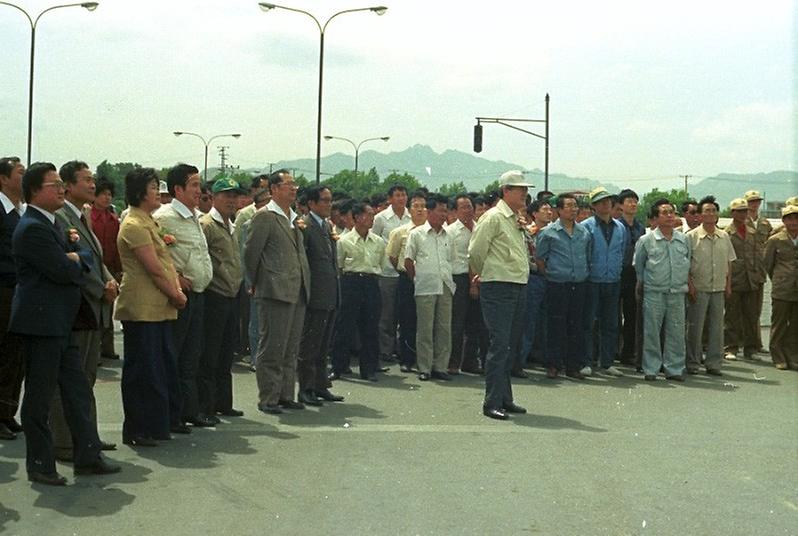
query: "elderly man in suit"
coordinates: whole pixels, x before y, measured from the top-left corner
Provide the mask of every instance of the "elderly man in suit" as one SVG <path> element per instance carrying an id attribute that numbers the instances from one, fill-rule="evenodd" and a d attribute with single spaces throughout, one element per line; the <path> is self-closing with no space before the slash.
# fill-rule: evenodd
<path id="1" fill-rule="evenodd" d="M 18 274 L 18 285 L 12 304 L 10 329 L 24 337 L 26 374 L 25 391 L 22 407 L 22 423 L 26 437 L 28 477 L 30 481 L 50 485 L 65 485 L 66 480 L 56 471 L 52 437 L 48 424 L 49 408 L 55 389 L 59 387 L 74 445 L 75 475 L 117 473 L 121 468 L 106 463 L 100 455 L 101 443 L 90 415 L 91 392 L 83 371 L 77 349 L 70 336 L 81 302 L 81 285 L 93 262 L 90 251 L 77 251 L 73 243 L 68 242 L 74 233 L 68 233 L 56 222 L 55 211 L 64 205 L 64 185 L 52 163 L 36 163 L 23 175 L 23 193 L 29 206 L 14 232 L 12 246 Z"/>
<path id="2" fill-rule="evenodd" d="M 305 193 L 310 212 L 303 219 L 305 226 L 303 231 L 305 248 L 310 270 L 311 281 L 310 300 L 307 304 L 298 360 L 299 400 L 304 404 L 318 406 L 322 404 L 322 400 L 334 402 L 343 400 L 342 396 L 335 395 L 329 391 L 326 362 L 334 327 L 336 311 L 340 304 L 340 290 L 338 276 L 336 241 L 333 237 L 331 225 L 327 220 L 330 215 L 332 204 L 332 194 L 328 187 L 314 186 Z"/>
<path id="3" fill-rule="evenodd" d="M 81 308 L 71 335 L 71 344 L 77 347 L 83 372 L 90 388 L 90 416 L 96 427 L 96 403 L 93 393 L 101 351 L 102 329 L 105 320 L 111 313 L 110 307 L 118 293 L 118 284 L 103 263 L 103 252 L 98 239 L 90 229 L 87 219 L 81 209 L 85 204 L 93 202 L 95 187 L 93 174 L 85 162 L 71 161 L 61 167 L 59 174 L 66 188 L 64 205 L 55 212 L 56 218 L 65 229 L 74 230 L 78 239 L 75 244 L 80 251 L 87 251 L 91 256 L 90 269 L 81 282 Z M 65 461 L 72 461 L 72 441 L 60 397 L 57 391 L 51 406 L 50 423 L 56 458 Z M 102 443 L 103 450 L 113 450 L 117 447 L 111 443 Z"/>
<path id="4" fill-rule="evenodd" d="M 18 157 L 2 157 L 0 161 L 0 439 L 13 440 L 22 429 L 15 418 L 18 408 L 24 370 L 22 342 L 18 336 L 8 330 L 11 306 L 17 280 L 16 269 L 12 253 L 12 237 L 18 223 L 25 210 L 25 205 L 22 201 L 22 177 L 26 169 Z"/>
<path id="5" fill-rule="evenodd" d="M 248 279 L 252 282 L 251 292 L 256 301 L 260 326 L 256 376 L 259 392 L 259 410 L 271 414 L 283 413 L 283 409 L 304 409 L 304 404 L 294 401 L 296 361 L 306 308 L 310 292 L 310 273 L 301 228 L 304 224 L 290 206 L 296 201 L 297 186 L 289 171 L 282 168 L 269 176 L 269 184 L 272 200 L 252 217 L 244 249 L 244 264 Z"/>

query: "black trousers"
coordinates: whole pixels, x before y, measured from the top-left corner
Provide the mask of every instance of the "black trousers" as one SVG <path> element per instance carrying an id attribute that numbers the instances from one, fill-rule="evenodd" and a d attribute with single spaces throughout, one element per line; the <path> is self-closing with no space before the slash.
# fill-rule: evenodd
<path id="1" fill-rule="evenodd" d="M 239 297 L 227 297 L 207 289 L 204 294 L 204 342 L 198 368 L 197 381 L 199 411 L 206 415 L 213 415 L 218 411 L 227 411 L 233 409 L 233 400 L 232 396 L 233 382 L 231 370 L 239 325 L 238 311 Z"/>
<path id="2" fill-rule="evenodd" d="M 197 377 L 200 357 L 203 346 L 203 338 L 204 294 L 190 291 L 186 293 L 187 301 L 185 308 L 179 311 L 177 320 L 172 321 L 172 330 L 174 341 L 174 350 L 177 361 L 179 380 L 180 378 L 181 417 L 184 421 L 194 418 L 199 412 L 199 404 L 197 384 Z"/>
<path id="3" fill-rule="evenodd" d="M 22 406 L 22 425 L 25 433 L 27 454 L 26 465 L 28 472 L 52 473 L 56 471 L 53 442 L 49 424 L 50 405 L 56 389 L 59 389 L 67 424 L 72 435 L 74 462 L 76 466 L 89 465 L 97 461 L 100 450 L 100 442 L 95 425 L 90 418 L 90 408 L 91 392 L 81 365 L 77 346 L 71 343 L 69 337 L 45 337 L 25 336 L 24 340 L 26 371 L 25 391 Z"/>
<path id="4" fill-rule="evenodd" d="M 310 390 L 315 391 L 322 391 L 328 387 L 327 370 L 327 356 L 329 352 L 333 331 L 336 324 L 336 309 L 328 310 L 307 308 L 306 310 L 297 363 L 299 387 L 300 391 Z"/>
<path id="5" fill-rule="evenodd" d="M 416 307 L 414 293 L 414 281 L 404 272 L 400 271 L 397 286 L 397 310 L 399 326 L 399 341 L 400 345 L 399 354 L 401 365 L 412 366 L 416 363 L 416 340 L 417 324 Z"/>
<path id="6" fill-rule="evenodd" d="M 332 368 L 334 372 L 343 373 L 349 365 L 349 350 L 351 346 L 351 341 L 356 331 L 360 334 L 361 346 L 359 354 L 360 375 L 364 377 L 375 374 L 378 364 L 378 354 L 379 350 L 378 331 L 381 307 L 380 291 L 377 276 L 363 276 L 355 274 L 344 273 L 341 279 L 341 307 L 338 328 L 332 353 Z"/>
<path id="7" fill-rule="evenodd" d="M 124 412 L 123 437 L 162 437 L 169 434 L 170 426 L 179 423 L 181 404 L 176 360 L 173 349 L 171 321 L 149 322 L 123 321 L 124 358 L 121 384 L 123 408 Z"/>
<path id="8" fill-rule="evenodd" d="M 585 351 L 583 310 L 587 289 L 587 282 L 576 282 L 560 283 L 547 281 L 546 296 L 548 311 L 547 327 L 548 343 L 547 367 L 552 367 L 562 371 L 564 365 L 566 373 L 577 372 L 581 367 Z"/>
<path id="9" fill-rule="evenodd" d="M 0 287 L 0 419 L 10 419 L 16 415 L 19 405 L 19 400 L 24 374 L 23 345 L 22 339 L 16 334 L 7 331 L 10 318 L 11 305 L 14 293 L 14 288 L 6 287 Z"/>
<path id="10" fill-rule="evenodd" d="M 638 322 L 638 303 L 636 295 L 636 287 L 637 279 L 635 270 L 633 266 L 623 266 L 621 278 L 621 309 L 623 322 L 622 327 L 622 343 L 620 360 L 623 364 L 630 365 L 639 364 L 641 361 L 642 339 L 641 335 L 642 327 Z"/>

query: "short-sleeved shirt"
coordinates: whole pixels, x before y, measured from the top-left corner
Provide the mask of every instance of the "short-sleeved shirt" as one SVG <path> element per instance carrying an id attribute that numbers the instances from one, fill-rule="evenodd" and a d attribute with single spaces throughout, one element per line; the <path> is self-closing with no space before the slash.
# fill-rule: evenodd
<path id="1" fill-rule="evenodd" d="M 399 272 L 405 272 L 405 268 L 403 263 L 405 255 L 405 251 L 407 243 L 407 239 L 410 232 L 415 226 L 412 222 L 400 226 L 390 232 L 386 248 L 386 255 L 389 259 L 394 258 L 398 259 L 396 270 Z"/>
<path id="2" fill-rule="evenodd" d="M 165 232 L 176 237 L 176 243 L 169 247 L 175 267 L 184 277 L 192 282 L 192 292 L 202 292 L 209 284 L 213 275 L 213 271 L 206 238 L 199 221 L 198 211 L 190 209 L 175 198 L 171 203 L 163 205 L 152 215 Z"/>
<path id="3" fill-rule="evenodd" d="M 362 273 L 376 275 L 382 275 L 382 271 L 385 260 L 385 249 L 386 245 L 383 239 L 369 231 L 365 239 L 354 229 L 338 239 L 337 245 L 338 267 L 345 273 Z"/>
<path id="4" fill-rule="evenodd" d="M 452 273 L 456 275 L 459 274 L 468 274 L 469 270 L 468 257 L 468 247 L 473 231 L 468 229 L 459 219 L 446 227 L 447 232 L 453 244 L 452 259 Z"/>
<path id="5" fill-rule="evenodd" d="M 381 238 L 387 244 L 391 232 L 400 226 L 411 222 L 409 211 L 405 209 L 401 218 L 395 213 L 392 206 L 389 206 L 375 215 L 373 225 L 371 232 Z M 397 277 L 398 273 L 390 263 L 386 262 L 384 266 L 382 275 L 385 277 Z"/>
<path id="6" fill-rule="evenodd" d="M 168 297 L 159 290 L 144 266 L 135 255 L 134 249 L 145 246 L 153 246 L 166 278 L 176 282 L 177 276 L 169 250 L 161 236 L 161 229 L 151 215 L 136 207 L 132 207 L 122 224 L 117 239 L 117 243 L 123 270 L 123 276 L 115 306 L 114 319 L 122 321 L 133 321 L 154 322 L 177 319 L 177 310 L 169 302 Z"/>
<path id="7" fill-rule="evenodd" d="M 729 263 L 736 260 L 736 255 L 729 236 L 725 231 L 716 228 L 712 235 L 708 234 L 703 225 L 700 225 L 685 234 L 690 239 L 692 252 L 690 274 L 695 290 L 702 292 L 720 292 L 725 290 L 727 276 L 729 272 Z"/>
<path id="8" fill-rule="evenodd" d="M 574 223 L 572 233 L 567 232 L 559 219 L 540 230 L 536 246 L 536 258 L 545 262 L 545 276 L 547 280 L 558 283 L 565 283 L 582 282 L 588 279 L 591 244 L 591 235 L 582 224 Z"/>
<path id="9" fill-rule="evenodd" d="M 414 291 L 415 296 L 432 295 L 442 295 L 446 287 L 454 295 L 456 287 L 452 277 L 452 249 L 453 245 L 446 229 L 435 232 L 428 222 L 411 231 L 408 237 L 405 258 L 413 260 L 415 264 Z"/>

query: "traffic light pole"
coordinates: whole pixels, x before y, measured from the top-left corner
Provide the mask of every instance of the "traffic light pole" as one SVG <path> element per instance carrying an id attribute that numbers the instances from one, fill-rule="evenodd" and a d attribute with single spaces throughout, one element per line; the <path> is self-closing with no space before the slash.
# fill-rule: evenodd
<path id="1" fill-rule="evenodd" d="M 549 105 L 550 97 L 546 93 L 545 102 L 545 119 L 504 118 L 496 117 L 476 117 L 477 123 L 474 127 L 474 152 L 478 153 L 482 151 L 482 123 L 497 123 L 510 128 L 526 133 L 544 140 L 545 144 L 544 183 L 544 189 L 549 190 Z M 530 131 L 512 124 L 510 122 L 519 123 L 545 123 L 545 134 L 543 135 Z"/>

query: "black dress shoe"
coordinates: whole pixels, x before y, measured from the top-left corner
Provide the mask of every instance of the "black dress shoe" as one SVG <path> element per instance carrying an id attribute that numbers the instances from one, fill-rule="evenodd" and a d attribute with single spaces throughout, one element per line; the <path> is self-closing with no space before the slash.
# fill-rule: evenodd
<path id="1" fill-rule="evenodd" d="M 66 463 L 73 463 L 73 455 L 72 451 L 56 451 L 54 454 L 55 460 Z"/>
<path id="2" fill-rule="evenodd" d="M 54 486 L 65 486 L 67 482 L 66 478 L 55 472 L 50 473 L 28 472 L 28 480 L 32 482 L 37 483 Z"/>
<path id="3" fill-rule="evenodd" d="M 9 429 L 6 424 L 0 422 L 0 439 L 5 440 L 15 440 L 17 436 L 14 432 Z"/>
<path id="4" fill-rule="evenodd" d="M 120 355 L 115 353 L 103 353 L 102 352 L 101 357 L 105 359 L 118 360 L 120 359 Z"/>
<path id="5" fill-rule="evenodd" d="M 426 381 L 430 380 L 430 374 L 425 372 L 421 372 L 418 376 L 418 379 L 421 381 Z"/>
<path id="6" fill-rule="evenodd" d="M 375 373 L 371 373 L 373 374 L 361 375 L 361 379 L 369 381 L 374 383 L 378 382 L 378 379 Z"/>
<path id="7" fill-rule="evenodd" d="M 305 404 L 291 400 L 279 400 L 278 403 L 279 406 L 285 409 L 300 410 L 305 409 Z"/>
<path id="8" fill-rule="evenodd" d="M 344 401 L 344 396 L 336 395 L 330 392 L 328 388 L 320 391 L 316 391 L 315 394 L 320 399 L 331 402 L 340 402 Z"/>
<path id="9" fill-rule="evenodd" d="M 680 375 L 668 375 L 667 374 L 666 379 L 672 381 L 683 382 L 685 381 L 685 377 L 683 375 L 679 374 Z"/>
<path id="10" fill-rule="evenodd" d="M 115 443 L 111 443 L 103 441 L 101 441 L 100 444 L 100 450 L 107 451 L 111 451 L 116 450 L 117 446 Z"/>
<path id="11" fill-rule="evenodd" d="M 505 411 L 501 409 L 493 408 L 483 407 L 483 415 L 493 419 L 502 420 L 508 420 L 509 417 Z"/>
<path id="12" fill-rule="evenodd" d="M 353 374 L 353 370 L 349 367 L 347 367 L 342 371 L 340 372 L 343 374 Z"/>
<path id="13" fill-rule="evenodd" d="M 332 371 L 328 376 L 328 380 L 332 381 L 341 379 L 342 375 L 340 372 Z"/>
<path id="14" fill-rule="evenodd" d="M 212 427 L 216 424 L 213 420 L 206 416 L 202 415 L 197 415 L 197 416 L 186 419 L 185 422 L 190 424 L 195 427 Z"/>
<path id="15" fill-rule="evenodd" d="M 390 370 L 389 367 L 385 366 L 381 366 L 377 368 L 377 371 L 383 373 L 387 372 Z"/>
<path id="16" fill-rule="evenodd" d="M 244 416 L 244 412 L 233 408 L 229 408 L 231 409 L 221 410 L 217 410 L 217 413 L 224 416 L 231 417 L 240 417 Z"/>
<path id="17" fill-rule="evenodd" d="M 281 414 L 285 412 L 281 409 L 279 405 L 260 404 L 259 402 L 258 407 L 259 411 L 268 414 Z"/>
<path id="18" fill-rule="evenodd" d="M 22 433 L 23 429 L 21 425 L 17 422 L 15 418 L 12 418 L 1 420 L 0 423 L 4 424 L 10 431 L 16 434 Z"/>
<path id="19" fill-rule="evenodd" d="M 587 377 L 585 375 L 578 371 L 574 371 L 570 372 L 566 372 L 566 377 L 579 380 L 583 380 Z"/>
<path id="20" fill-rule="evenodd" d="M 183 423 L 179 423 L 171 426 L 170 431 L 171 433 L 182 434 L 190 434 L 192 431 L 190 427 Z"/>
<path id="21" fill-rule="evenodd" d="M 513 403 L 503 405 L 503 410 L 508 413 L 526 414 L 527 412 L 526 408 L 520 406 Z"/>
<path id="22" fill-rule="evenodd" d="M 405 373 L 411 373 L 414 371 L 413 370 L 412 366 L 408 365 L 400 365 L 400 372 Z"/>
<path id="23" fill-rule="evenodd" d="M 525 379 L 529 377 L 528 373 L 522 369 L 515 369 L 511 371 L 511 377 L 522 379 Z"/>
<path id="24" fill-rule="evenodd" d="M 656 375 L 645 375 L 644 378 L 645 381 L 655 381 L 657 377 Z"/>
<path id="25" fill-rule="evenodd" d="M 141 436 L 136 436 L 132 437 L 123 437 L 123 443 L 130 446 L 143 447 L 156 447 L 157 445 L 156 441 L 152 438 Z"/>
<path id="26" fill-rule="evenodd" d="M 121 471 L 121 466 L 109 464 L 104 460 L 100 458 L 92 464 L 83 466 L 75 466 L 74 471 L 74 475 L 104 475 L 117 473 Z"/>
<path id="27" fill-rule="evenodd" d="M 431 373 L 431 377 L 442 381 L 452 381 L 451 377 L 448 373 L 435 370 L 434 369 Z"/>
<path id="28" fill-rule="evenodd" d="M 304 390 L 299 392 L 298 397 L 299 402 L 309 406 L 314 406 L 316 407 L 323 406 L 322 402 L 316 395 L 312 390 Z"/>
<path id="29" fill-rule="evenodd" d="M 716 376 L 723 376 L 722 372 L 718 369 L 713 369 L 710 368 L 706 369 L 706 374 Z"/>

